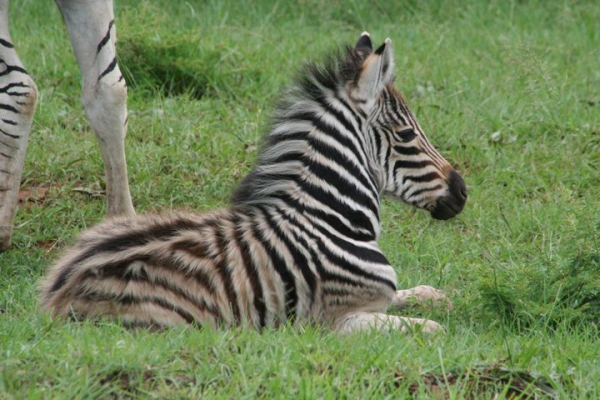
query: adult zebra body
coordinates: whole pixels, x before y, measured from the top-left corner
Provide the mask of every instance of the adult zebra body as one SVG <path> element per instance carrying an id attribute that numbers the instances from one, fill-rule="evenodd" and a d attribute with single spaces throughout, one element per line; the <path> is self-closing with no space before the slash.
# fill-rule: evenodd
<path id="1" fill-rule="evenodd" d="M 309 64 L 277 111 L 273 129 L 267 136 L 255 167 L 234 193 L 228 209 L 198 215 L 140 216 L 109 220 L 84 233 L 77 244 L 50 270 L 42 285 L 41 304 L 55 315 L 72 315 L 78 318 L 114 317 L 134 325 L 174 325 L 182 323 L 247 325 L 258 328 L 289 322 L 318 322 L 343 332 L 369 327 L 404 329 L 413 324 L 423 325 L 425 330 L 435 330 L 440 326 L 432 321 L 397 317 L 383 314 L 390 304 L 402 305 L 408 292 L 396 290 L 396 274 L 376 243 L 380 230 L 380 193 L 389 193 L 412 205 L 429 210 L 434 218 L 446 219 L 460 213 L 466 201 L 466 188 L 461 178 L 430 144 L 394 85 L 394 66 L 390 39 L 374 51 L 368 33 L 362 34 L 356 46 L 334 56 L 322 65 Z"/>
<path id="2" fill-rule="evenodd" d="M 105 167 L 106 189 L 109 216 L 135 214 L 129 190 L 125 152 L 125 139 L 127 124 L 127 87 L 116 60 L 116 33 L 112 0 L 55 0 L 64 18 L 82 76 L 82 102 L 92 129 L 97 137 Z M 21 63 L 9 33 L 8 0 L 0 0 L 0 252 L 8 248 L 11 240 L 20 184 L 29 136 L 35 110 L 38 91 L 34 82 Z"/>

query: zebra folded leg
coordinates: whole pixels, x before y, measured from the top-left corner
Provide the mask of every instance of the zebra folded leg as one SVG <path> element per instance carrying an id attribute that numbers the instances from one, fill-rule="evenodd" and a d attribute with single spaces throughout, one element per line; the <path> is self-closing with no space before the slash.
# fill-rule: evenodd
<path id="1" fill-rule="evenodd" d="M 413 305 L 429 305 L 440 308 L 444 308 L 449 311 L 453 310 L 453 306 L 451 302 L 447 297 L 447 296 L 440 291 L 428 285 L 421 285 L 416 287 L 404 290 L 398 290 L 392 300 L 389 308 L 398 309 L 403 309 Z"/>
<path id="2" fill-rule="evenodd" d="M 341 319 L 336 325 L 336 332 L 344 334 L 370 330 L 387 331 L 396 330 L 407 333 L 420 332 L 430 334 L 446 332 L 442 325 L 434 321 L 418 318 L 401 317 L 382 313 L 356 312 Z"/>
<path id="3" fill-rule="evenodd" d="M 9 247 L 13 229 L 13 222 L 17 207 L 19 187 L 24 165 L 24 160 L 31 126 L 36 106 L 37 89 L 33 81 L 24 68 L 12 43 L 8 28 L 8 0 L 0 0 L 0 253 Z"/>
<path id="4" fill-rule="evenodd" d="M 129 190 L 125 152 L 125 142 L 127 118 L 127 90 L 126 83 L 117 63 L 116 54 L 116 29 L 114 23 L 113 2 L 109 0 L 99 1 L 85 1 L 57 0 L 56 2 L 63 16 L 83 79 L 82 101 L 87 117 L 99 143 L 105 168 L 106 185 L 108 208 L 107 215 L 131 215 L 135 213 L 132 203 Z"/>

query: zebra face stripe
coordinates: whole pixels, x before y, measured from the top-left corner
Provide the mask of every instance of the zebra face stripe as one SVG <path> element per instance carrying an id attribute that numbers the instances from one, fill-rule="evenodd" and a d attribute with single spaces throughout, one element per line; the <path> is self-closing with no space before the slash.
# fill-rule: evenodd
<path id="1" fill-rule="evenodd" d="M 373 151 L 380 163 L 380 180 L 383 192 L 391 195 L 407 203 L 429 211 L 435 219 L 449 219 L 462 211 L 467 197 L 465 184 L 460 176 L 430 143 L 400 94 L 389 84 L 384 90 L 371 114 L 369 134 L 377 136 L 377 146 Z"/>
<path id="2" fill-rule="evenodd" d="M 358 71 L 346 87 L 347 96 L 353 104 L 357 115 L 364 116 L 365 122 L 362 131 L 367 152 L 374 164 L 371 168 L 382 192 L 393 196 L 407 203 L 429 211 L 435 219 L 448 219 L 462 211 L 467 198 L 466 187 L 461 177 L 430 143 L 405 101 L 394 86 L 394 61 L 389 38 L 374 52 L 370 46 L 366 46 L 366 40 L 362 35 L 354 50 L 354 55 L 362 56 L 362 62 L 358 67 Z"/>

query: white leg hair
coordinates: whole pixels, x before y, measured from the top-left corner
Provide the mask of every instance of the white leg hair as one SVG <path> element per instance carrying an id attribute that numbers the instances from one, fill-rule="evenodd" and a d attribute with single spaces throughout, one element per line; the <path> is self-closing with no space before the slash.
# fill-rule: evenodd
<path id="1" fill-rule="evenodd" d="M 381 331 L 397 330 L 408 333 L 415 332 L 421 332 L 430 334 L 438 332 L 444 332 L 444 328 L 436 322 L 424 319 L 403 317 L 374 312 L 356 312 L 348 315 L 340 319 L 335 326 L 336 331 L 340 333 L 349 333 L 374 329 Z M 402 309 L 414 304 L 431 305 L 438 307 L 443 307 L 448 310 L 452 310 L 452 305 L 445 295 L 431 286 L 422 285 L 414 288 L 403 290 L 397 290 L 389 306 L 389 308 Z"/>
<path id="2" fill-rule="evenodd" d="M 430 286 L 425 285 L 421 285 L 414 288 L 403 290 L 398 290 L 392 300 L 390 307 L 396 309 L 403 309 L 411 305 L 419 304 L 424 305 L 431 305 L 437 307 L 442 307 L 448 310 L 452 310 L 453 308 L 452 304 L 448 298 L 440 291 Z"/>
<path id="3" fill-rule="evenodd" d="M 114 25 L 113 0 L 90 1 L 86 0 L 56 0 L 65 21 L 82 76 L 82 102 L 91 126 L 99 142 L 105 167 L 108 208 L 108 215 L 134 214 L 128 183 L 124 141 L 126 133 L 127 115 L 126 103 L 127 91 L 125 82 L 116 61 L 116 30 Z M 8 0 L 0 0 L 0 252 L 9 246 L 26 149 L 37 97 L 37 91 L 34 83 L 24 69 L 12 44 L 8 29 Z"/>
<path id="4" fill-rule="evenodd" d="M 414 332 L 421 332 L 431 334 L 439 332 L 444 333 L 444 328 L 436 322 L 430 320 L 415 318 L 401 317 L 382 313 L 357 312 L 348 315 L 341 319 L 335 326 L 335 330 L 340 333 L 344 334 L 370 330 L 387 331 L 397 330 L 403 332 L 409 333 Z"/>

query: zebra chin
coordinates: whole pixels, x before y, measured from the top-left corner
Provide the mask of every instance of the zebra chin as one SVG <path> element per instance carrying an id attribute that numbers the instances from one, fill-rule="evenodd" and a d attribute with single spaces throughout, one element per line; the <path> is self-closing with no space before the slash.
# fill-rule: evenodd
<path id="1" fill-rule="evenodd" d="M 429 212 L 434 219 L 443 220 L 447 220 L 456 216 L 463 210 L 467 199 L 467 190 L 464 181 L 458 172 L 452 170 L 449 175 L 448 180 L 448 194 L 438 199 L 434 208 Z"/>

